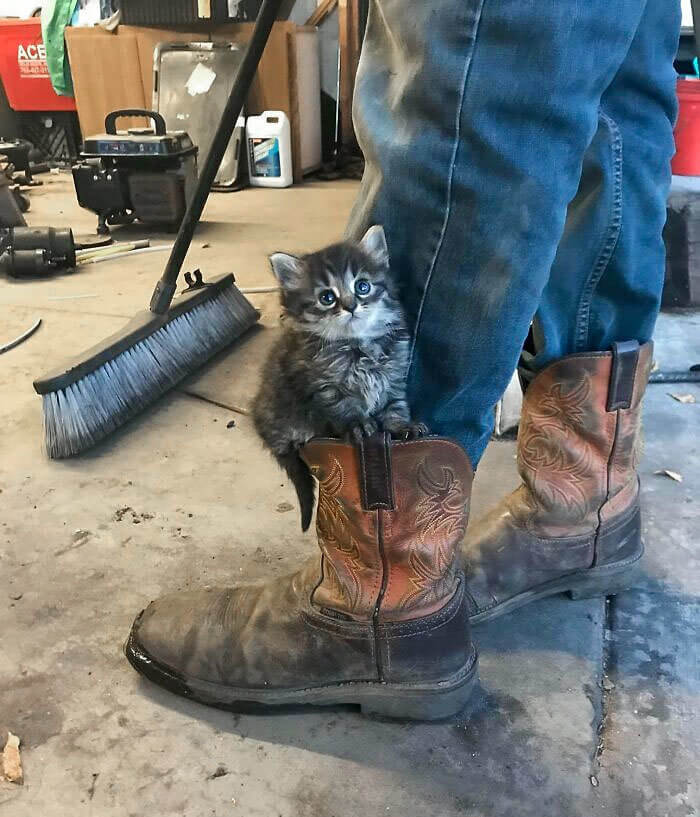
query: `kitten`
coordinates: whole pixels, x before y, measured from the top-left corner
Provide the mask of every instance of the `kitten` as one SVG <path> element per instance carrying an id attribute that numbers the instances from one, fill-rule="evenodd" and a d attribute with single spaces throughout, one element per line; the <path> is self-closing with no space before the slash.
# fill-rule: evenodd
<path id="1" fill-rule="evenodd" d="M 396 287 L 390 273 L 389 256 L 383 227 L 373 226 L 358 243 L 344 241 L 302 257 L 281 253 L 272 254 L 270 262 L 282 289 L 283 333 L 270 353 L 263 370 L 262 382 L 254 404 L 253 417 L 257 432 L 295 485 L 300 504 L 303 530 L 309 528 L 315 500 L 313 479 L 298 450 L 314 436 L 369 435 L 380 429 L 399 435 L 416 435 L 425 429 L 411 422 L 406 396 L 409 338 Z"/>

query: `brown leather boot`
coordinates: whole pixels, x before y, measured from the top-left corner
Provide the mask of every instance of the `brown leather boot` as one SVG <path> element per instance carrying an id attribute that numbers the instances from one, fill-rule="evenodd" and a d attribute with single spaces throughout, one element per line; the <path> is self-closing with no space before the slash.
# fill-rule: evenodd
<path id="1" fill-rule="evenodd" d="M 454 442 L 439 437 L 397 443 L 382 435 L 376 435 L 357 446 L 334 440 L 313 440 L 303 451 L 303 457 L 319 481 L 317 531 L 322 556 L 311 559 L 298 573 L 263 585 L 176 593 L 153 602 L 136 618 L 125 649 L 127 658 L 141 674 L 177 693 L 211 705 L 234 708 L 244 702 L 272 705 L 297 704 L 359 704 L 364 712 L 415 719 L 445 718 L 463 709 L 476 678 L 477 658 L 470 637 L 463 574 L 458 565 L 458 547 L 466 528 L 472 473 L 466 453 Z"/>
<path id="2" fill-rule="evenodd" d="M 470 528 L 463 549 L 472 623 L 491 619 L 537 599 L 567 591 L 572 598 L 612 594 L 633 584 L 642 553 L 638 479 L 636 471 L 641 440 L 640 424 L 641 404 L 652 362 L 652 344 L 618 343 L 612 352 L 578 354 L 562 358 L 538 373 L 525 392 L 518 438 L 518 467 L 523 483 L 484 518 Z"/>

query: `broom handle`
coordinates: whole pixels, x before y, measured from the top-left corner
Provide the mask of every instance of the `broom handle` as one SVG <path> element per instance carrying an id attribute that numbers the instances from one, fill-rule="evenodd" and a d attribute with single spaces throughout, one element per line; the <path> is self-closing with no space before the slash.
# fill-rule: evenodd
<path id="1" fill-rule="evenodd" d="M 154 289 L 149 308 L 153 313 L 162 314 L 167 313 L 176 289 L 176 283 L 212 185 L 248 93 L 281 4 L 283 0 L 263 0 L 243 59 L 237 73 L 208 154 L 203 166 L 195 189 L 181 223 L 164 272 Z"/>

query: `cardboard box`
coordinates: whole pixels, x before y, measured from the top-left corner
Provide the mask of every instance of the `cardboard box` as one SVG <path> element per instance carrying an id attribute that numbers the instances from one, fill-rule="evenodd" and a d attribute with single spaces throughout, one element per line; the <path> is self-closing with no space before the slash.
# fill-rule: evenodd
<path id="1" fill-rule="evenodd" d="M 112 110 L 128 108 L 145 108 L 143 89 L 136 37 L 132 34 L 116 35 L 99 28 L 78 28 L 66 28 L 66 39 L 74 84 L 74 91 L 81 130 L 84 136 L 103 132 L 105 116 Z M 144 124 L 143 120 L 120 120 L 119 127 L 130 127 Z"/>
<path id="2" fill-rule="evenodd" d="M 157 43 L 179 41 L 224 41 L 246 43 L 252 32 L 253 24 L 231 24 L 218 27 L 210 32 L 183 31 L 123 25 L 114 34 L 98 28 L 67 28 L 65 33 L 74 85 L 78 115 L 83 136 L 103 132 L 106 113 L 119 108 L 151 108 L 153 88 L 153 54 Z M 316 169 L 320 163 L 320 93 L 317 31 L 288 22 L 278 22 L 274 25 L 246 102 L 246 113 L 258 114 L 266 110 L 283 110 L 290 119 L 295 183 L 301 181 L 304 173 Z M 120 120 L 121 127 L 144 125 L 143 120 Z"/>

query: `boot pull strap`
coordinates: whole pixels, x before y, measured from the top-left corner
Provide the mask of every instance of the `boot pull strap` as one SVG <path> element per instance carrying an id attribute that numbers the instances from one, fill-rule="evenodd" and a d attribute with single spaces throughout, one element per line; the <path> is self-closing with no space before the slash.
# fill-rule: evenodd
<path id="1" fill-rule="evenodd" d="M 619 409 L 629 409 L 632 403 L 634 391 L 635 379 L 638 366 L 639 354 L 639 344 L 635 339 L 634 341 L 613 342 L 612 349 L 613 356 L 607 404 L 607 412 L 615 411 Z"/>
<path id="2" fill-rule="evenodd" d="M 391 436 L 387 433 L 378 433 L 362 439 L 359 444 L 360 468 L 360 480 L 362 509 L 368 511 L 382 509 L 392 511 L 395 507 L 391 461 Z"/>

